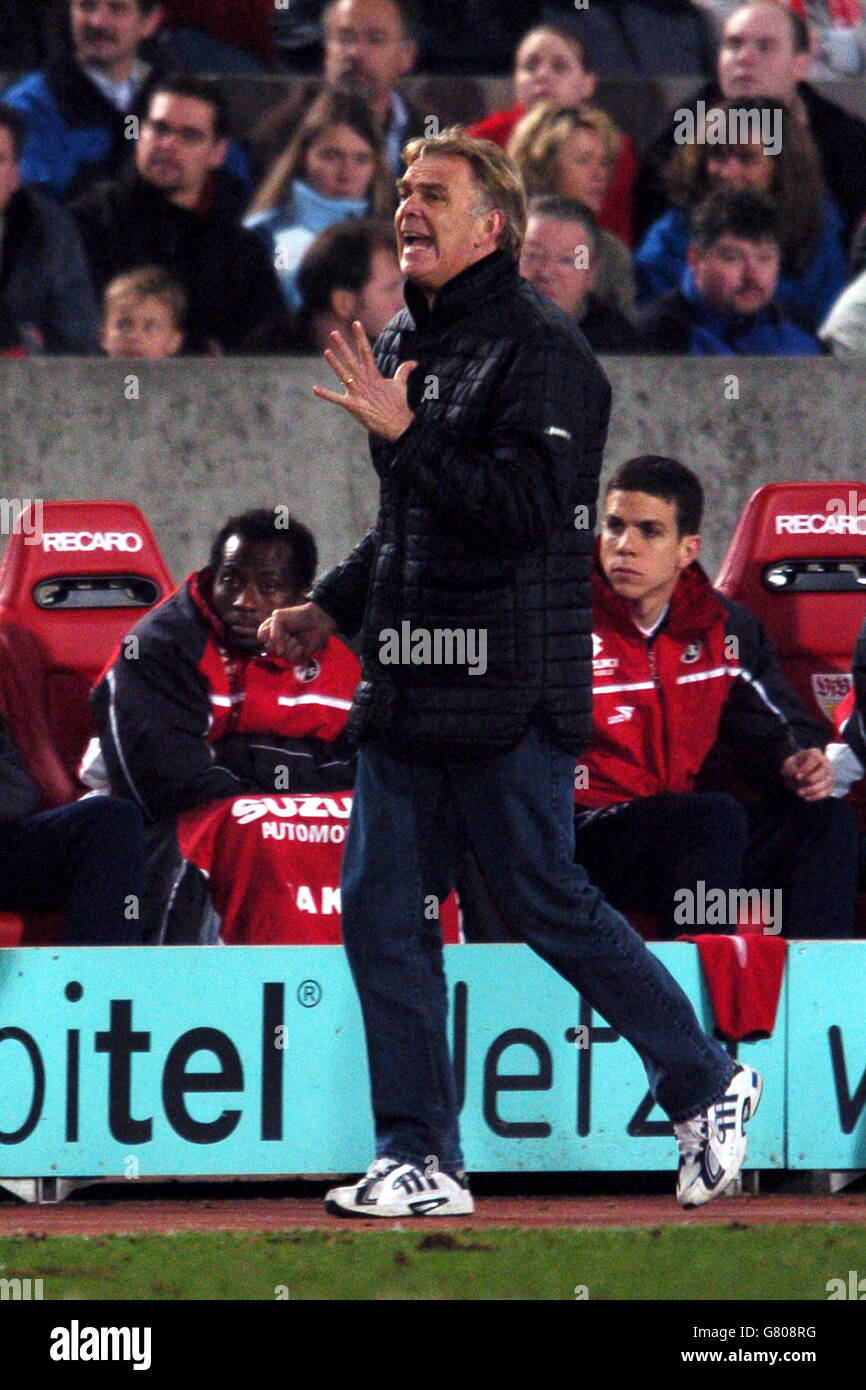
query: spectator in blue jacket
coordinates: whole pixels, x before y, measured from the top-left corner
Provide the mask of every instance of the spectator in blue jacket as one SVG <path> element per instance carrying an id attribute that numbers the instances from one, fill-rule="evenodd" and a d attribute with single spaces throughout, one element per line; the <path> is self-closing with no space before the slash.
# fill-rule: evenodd
<path id="1" fill-rule="evenodd" d="M 763 355 L 817 355 L 822 351 L 818 340 L 786 319 L 775 299 L 781 256 L 777 211 L 772 199 L 751 189 L 721 189 L 711 194 L 694 210 L 686 267 L 678 288 L 665 295 L 638 320 L 647 352 L 702 356 L 724 354 Z"/>
<path id="2" fill-rule="evenodd" d="M 848 282 L 841 215 L 824 190 L 818 154 L 807 127 L 775 99 L 752 98 L 745 123 L 738 103 L 725 100 L 707 112 L 696 139 L 679 145 L 663 176 L 673 206 L 651 226 L 634 257 L 638 305 L 644 305 L 677 287 L 685 267 L 689 237 L 688 214 L 708 193 L 718 188 L 751 188 L 772 196 L 779 210 L 781 265 L 776 295 L 779 304 L 803 325 L 815 330 Z M 774 139 L 768 143 L 756 131 L 763 121 L 763 131 L 772 130 Z M 719 133 L 727 138 L 712 140 Z"/>
<path id="3" fill-rule="evenodd" d="M 101 180 L 117 177 L 128 160 L 154 86 L 166 73 L 143 61 L 141 50 L 157 29 L 163 14 L 159 0 L 69 0 L 71 48 L 8 88 L 3 99 L 24 113 L 27 133 L 21 161 L 22 180 L 62 202 L 70 202 Z M 236 145 L 229 146 L 225 170 L 233 185 L 235 210 L 239 211 L 249 192 L 249 161 Z"/>
<path id="4" fill-rule="evenodd" d="M 0 309 L 7 324 L 14 326 L 14 338 L 26 352 L 92 354 L 100 348 L 97 306 L 80 238 L 74 221 L 66 211 L 20 185 L 20 155 L 25 127 L 20 112 L 0 104 Z"/>
<path id="5" fill-rule="evenodd" d="M 115 176 L 129 156 L 132 127 L 127 118 L 139 115 L 154 73 L 138 54 L 143 44 L 156 32 L 161 16 L 159 0 L 70 0 L 69 9 L 72 49 L 10 86 L 3 99 L 25 115 L 27 134 L 22 157 L 22 180 L 65 202 L 98 179 Z"/>

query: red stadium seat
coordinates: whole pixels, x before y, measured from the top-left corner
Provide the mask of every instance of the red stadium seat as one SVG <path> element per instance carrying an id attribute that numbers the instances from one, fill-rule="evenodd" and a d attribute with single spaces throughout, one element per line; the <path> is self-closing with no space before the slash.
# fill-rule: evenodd
<path id="1" fill-rule="evenodd" d="M 146 520 L 135 504 L 109 501 L 43 502 L 41 528 L 29 526 L 26 513 L 19 532 L 10 537 L 0 570 L 0 626 L 16 645 L 22 630 L 31 635 L 36 655 L 27 658 L 38 670 L 51 744 L 72 779 L 92 731 L 88 701 L 89 690 L 126 633 L 144 612 L 168 595 L 174 586 Z"/>
<path id="2" fill-rule="evenodd" d="M 66 805 L 80 794 L 75 772 L 93 730 L 88 701 L 90 688 L 124 636 L 141 615 L 171 592 L 174 586 L 152 534 L 138 506 L 123 502 L 42 502 L 42 512 L 25 512 L 8 542 L 0 570 L 0 711 L 48 806 Z M 0 946 L 50 944 L 60 941 L 63 918 L 0 913 Z"/>
<path id="3" fill-rule="evenodd" d="M 743 604 L 762 620 L 776 648 L 782 668 L 812 717 L 833 723 L 834 710 L 850 689 L 851 658 L 866 612 L 866 483 L 850 482 L 798 482 L 770 484 L 758 489 L 747 503 L 716 580 L 716 587 L 729 597 Z"/>
<path id="4" fill-rule="evenodd" d="M 782 668 L 812 717 L 834 724 L 835 711 L 851 690 L 852 654 L 866 614 L 866 483 L 852 482 L 796 482 L 767 485 L 757 490 L 748 501 L 716 581 L 716 587 L 760 617 L 776 647 Z M 857 935 L 866 936 L 866 895 L 860 894 L 857 916 Z M 852 796 L 852 803 L 862 825 L 862 798 Z"/>

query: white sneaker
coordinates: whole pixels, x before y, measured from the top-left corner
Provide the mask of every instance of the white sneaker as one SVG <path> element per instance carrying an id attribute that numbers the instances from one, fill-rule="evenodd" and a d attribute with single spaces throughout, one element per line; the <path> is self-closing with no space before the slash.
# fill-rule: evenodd
<path id="1" fill-rule="evenodd" d="M 372 1217 L 445 1216 L 467 1215 L 474 1211 L 474 1203 L 464 1178 L 439 1171 L 427 1174 L 414 1165 L 384 1157 L 376 1160 L 356 1184 L 330 1189 L 325 1196 L 325 1210 L 336 1216 Z"/>
<path id="2" fill-rule="evenodd" d="M 761 1096 L 762 1082 L 759 1073 L 742 1065 L 737 1065 L 725 1095 L 705 1111 L 686 1121 L 674 1124 L 680 1155 L 676 1196 L 683 1208 L 693 1208 L 704 1204 L 724 1192 L 738 1175 L 746 1157 L 747 1145 L 744 1125 L 755 1113 Z"/>

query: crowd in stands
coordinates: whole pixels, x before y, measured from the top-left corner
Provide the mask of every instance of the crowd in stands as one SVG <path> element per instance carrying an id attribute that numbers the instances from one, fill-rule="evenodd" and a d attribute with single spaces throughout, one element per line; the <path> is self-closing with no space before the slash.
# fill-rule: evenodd
<path id="1" fill-rule="evenodd" d="M 648 230 L 634 256 L 639 304 L 649 303 L 679 286 L 685 268 L 691 214 L 708 194 L 718 189 L 750 189 L 770 195 L 776 204 L 781 262 L 775 298 L 786 310 L 817 328 L 847 283 L 848 275 L 840 218 L 836 208 L 824 192 L 818 155 L 807 128 L 784 108 L 774 108 L 772 101 L 761 97 L 750 103 L 752 109 L 777 121 L 779 151 L 771 155 L 759 138 L 736 144 L 690 144 L 678 146 L 664 174 L 672 206 Z M 725 99 L 717 109 L 726 114 L 736 104 Z"/>
<path id="2" fill-rule="evenodd" d="M 0 355 L 102 354 L 119 359 L 318 352 L 358 320 L 371 341 L 404 305 L 392 220 L 405 141 L 439 131 L 439 113 L 414 107 L 399 86 L 411 72 L 512 76 L 512 100 L 500 110 L 477 109 L 470 131 L 509 150 L 529 201 L 520 272 L 604 354 L 862 356 L 866 351 L 866 125 L 808 79 L 864 76 L 866 22 L 859 1 L 592 0 L 590 4 L 431 0 L 418 13 L 401 0 L 68 0 L 0 1 L 0 67 L 9 80 L 0 100 Z M 359 666 L 339 639 L 304 670 L 262 655 L 256 632 L 268 614 L 309 591 L 315 569 L 315 540 L 298 522 L 276 529 L 272 513 L 251 512 L 225 523 L 207 564 L 136 628 L 136 660 L 120 653 L 93 696 L 101 737 L 83 772 L 89 786 L 114 795 L 46 811 L 7 731 L 0 725 L 0 863 L 13 862 L 25 834 L 54 840 L 56 893 L 49 902 L 9 871 L 0 908 L 67 906 L 67 941 L 121 939 L 106 927 L 121 890 L 143 896 L 146 912 L 122 940 L 196 941 L 217 939 L 202 876 L 191 874 L 178 840 L 178 818 L 213 801 L 274 790 L 276 771 L 289 769 L 283 791 L 322 792 L 352 787 L 352 757 L 341 738 Z M 627 728 L 596 727 L 592 783 L 596 793 L 618 765 L 623 777 L 602 806 L 577 795 L 580 851 L 615 901 L 618 885 L 604 873 L 641 840 L 625 816 L 598 813 L 627 802 L 661 836 L 686 847 L 683 815 L 697 826 L 695 771 L 716 741 L 756 732 L 761 755 L 752 759 L 776 799 L 759 824 L 728 801 L 710 803 L 719 840 L 702 838 L 708 858 L 661 881 L 650 864 L 634 864 L 635 893 L 669 919 L 671 884 L 692 875 L 784 880 L 792 935 L 851 935 L 857 852 L 853 819 L 833 791 L 824 735 L 809 724 L 749 617 L 723 610 L 696 564 L 700 511 L 688 503 L 689 482 L 646 463 L 615 481 L 594 579 L 602 643 L 643 652 L 660 614 L 643 610 L 610 560 L 621 551 L 634 495 L 659 504 L 643 528 L 664 525 L 688 562 L 678 567 L 669 588 L 680 661 L 700 643 L 722 645 L 732 626 L 755 654 L 756 687 L 739 685 L 733 664 L 715 722 L 686 713 L 701 754 L 673 780 L 688 809 L 659 804 L 665 769 L 635 787 Z M 674 77 L 703 83 L 654 130 L 622 129 L 605 107 L 604 82 Z M 252 129 L 235 122 L 231 82 L 292 72 L 300 80 Z M 86 842 L 106 899 L 86 929 L 71 844 Z M 861 650 L 848 741 L 862 773 L 865 700 Z M 754 691 L 775 691 L 774 725 Z M 823 887 L 818 864 L 833 864 L 835 890 Z M 111 849 L 128 844 L 126 871 Z"/>
<path id="3" fill-rule="evenodd" d="M 181 284 L 187 297 L 187 344 L 191 352 L 204 353 L 276 351 L 285 347 L 290 323 L 273 261 L 258 237 L 240 225 L 221 175 L 227 151 L 227 113 L 217 92 L 202 93 L 199 78 L 164 78 L 152 93 L 130 163 L 118 175 L 77 198 L 71 205 L 97 292 L 101 295 L 118 274 L 148 265 L 159 265 Z"/>
<path id="4" fill-rule="evenodd" d="M 135 341 L 108 331 L 112 281 L 131 272 L 159 269 L 176 284 L 174 316 L 183 295 L 183 341 L 168 333 L 166 355 L 315 351 L 321 340 L 310 322 L 368 289 L 356 282 L 359 263 L 376 276 L 369 297 L 378 298 L 386 251 L 345 260 L 347 279 L 322 286 L 321 266 L 337 275 L 333 229 L 393 215 L 401 150 L 408 139 L 440 129 L 440 114 L 414 106 L 400 86 L 411 72 L 463 75 L 479 106 L 469 132 L 509 149 L 529 197 L 581 203 L 581 217 L 545 214 L 540 236 L 558 241 L 557 259 L 565 273 L 564 228 L 580 229 L 573 250 L 577 279 L 563 298 L 600 353 L 863 355 L 866 261 L 866 123 L 811 84 L 815 74 L 860 75 L 864 21 L 859 0 L 765 0 L 740 4 L 659 0 L 575 5 L 522 3 L 503 10 L 486 0 L 437 0 L 419 12 L 408 0 L 297 0 L 279 8 L 267 0 L 45 0 L 26 9 L 0 2 L 0 69 L 9 79 L 0 103 L 0 353 L 135 353 Z M 605 107 L 605 83 L 690 77 L 704 81 L 655 131 L 613 116 Z M 287 94 L 239 123 L 231 84 L 277 73 Z M 512 103 L 491 112 L 477 79 L 511 70 Z M 537 225 L 525 272 L 549 295 Z M 317 289 L 317 304 L 305 303 L 301 285 Z M 707 257 L 725 274 L 707 278 Z"/>

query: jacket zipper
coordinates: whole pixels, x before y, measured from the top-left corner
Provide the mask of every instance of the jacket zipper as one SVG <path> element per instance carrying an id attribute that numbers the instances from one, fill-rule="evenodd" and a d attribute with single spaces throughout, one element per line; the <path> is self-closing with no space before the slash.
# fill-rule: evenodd
<path id="1" fill-rule="evenodd" d="M 661 781 L 666 791 L 670 790 L 670 752 L 668 744 L 668 730 L 666 714 L 666 707 L 662 685 L 660 681 L 654 646 L 651 642 L 647 641 L 647 650 L 650 673 L 658 700 L 661 712 L 662 742 L 664 761 Z"/>

